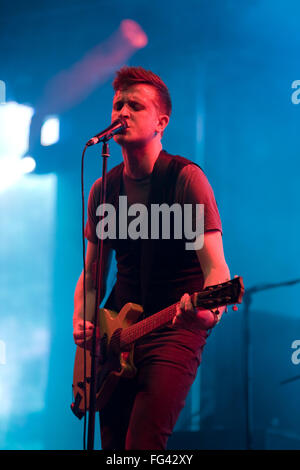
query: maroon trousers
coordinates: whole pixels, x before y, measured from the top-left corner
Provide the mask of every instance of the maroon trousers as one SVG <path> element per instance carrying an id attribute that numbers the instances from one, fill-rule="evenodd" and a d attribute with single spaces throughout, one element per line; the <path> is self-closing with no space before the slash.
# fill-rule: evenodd
<path id="1" fill-rule="evenodd" d="M 163 329 L 137 341 L 135 345 L 134 362 L 138 370 L 137 375 L 132 379 L 121 379 L 109 402 L 100 414 L 100 423 L 102 450 L 161 450 L 166 449 L 167 441 L 173 430 L 180 413 L 185 404 L 186 397 L 196 376 L 203 348 L 206 342 L 207 332 L 203 330 L 195 332 L 180 328 L 167 327 Z"/>

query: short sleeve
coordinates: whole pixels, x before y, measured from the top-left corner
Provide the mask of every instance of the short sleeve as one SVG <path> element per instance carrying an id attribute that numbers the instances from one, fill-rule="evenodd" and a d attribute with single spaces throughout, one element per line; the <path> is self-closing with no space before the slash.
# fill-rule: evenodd
<path id="1" fill-rule="evenodd" d="M 216 230 L 220 231 L 222 234 L 222 226 L 219 212 L 213 190 L 204 172 L 197 166 L 193 164 L 185 166 L 181 171 L 178 177 L 176 185 L 176 200 L 182 204 L 204 204 L 204 232 Z"/>

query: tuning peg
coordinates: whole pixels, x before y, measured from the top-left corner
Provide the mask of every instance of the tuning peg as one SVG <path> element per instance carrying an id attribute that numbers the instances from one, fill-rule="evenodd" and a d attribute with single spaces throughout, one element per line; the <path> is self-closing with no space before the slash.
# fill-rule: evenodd
<path id="1" fill-rule="evenodd" d="M 235 305 L 233 305 L 232 308 L 233 311 L 238 311 L 238 307 Z"/>

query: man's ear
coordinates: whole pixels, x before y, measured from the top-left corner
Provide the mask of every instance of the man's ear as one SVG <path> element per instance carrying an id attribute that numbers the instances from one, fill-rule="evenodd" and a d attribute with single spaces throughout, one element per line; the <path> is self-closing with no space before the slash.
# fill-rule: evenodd
<path id="1" fill-rule="evenodd" d="M 169 122 L 169 116 L 165 114 L 161 114 L 158 116 L 158 120 L 157 131 L 163 134 L 163 133 Z"/>

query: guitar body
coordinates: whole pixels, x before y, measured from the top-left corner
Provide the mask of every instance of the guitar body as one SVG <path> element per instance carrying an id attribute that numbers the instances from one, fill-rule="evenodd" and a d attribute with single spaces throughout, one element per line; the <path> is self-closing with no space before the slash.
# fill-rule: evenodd
<path id="1" fill-rule="evenodd" d="M 94 361 L 92 361 L 90 352 L 86 350 L 86 371 L 84 371 L 84 351 L 83 347 L 77 347 L 75 359 L 73 379 L 73 393 L 75 400 L 71 407 L 74 414 L 80 419 L 89 408 L 90 383 L 91 371 L 91 362 L 95 364 L 96 409 L 101 410 L 108 401 L 116 385 L 121 377 L 131 378 L 137 373 L 133 361 L 133 352 L 134 342 L 140 338 L 170 323 L 176 314 L 176 303 L 137 322 L 143 312 L 143 308 L 139 304 L 127 303 L 119 313 L 105 309 L 99 309 L 99 315 L 98 322 L 100 334 L 96 342 L 96 351 Z M 193 306 L 211 310 L 220 306 L 230 305 L 242 302 L 244 291 L 243 279 L 239 276 L 220 284 L 206 287 L 203 291 L 192 294 L 191 299 Z"/>
<path id="2" fill-rule="evenodd" d="M 105 406 L 118 382 L 121 377 L 132 378 L 136 373 L 136 369 L 133 362 L 134 345 L 133 344 L 125 351 L 120 351 L 120 337 L 119 332 L 128 328 L 136 322 L 143 312 L 143 308 L 139 304 L 127 303 L 122 309 L 119 314 L 113 311 L 106 309 L 99 309 L 99 315 L 98 322 L 100 334 L 100 341 L 97 340 L 96 361 L 96 409 L 100 410 Z M 75 357 L 72 388 L 75 401 L 72 405 L 72 410 L 77 417 L 81 418 L 85 413 L 85 409 L 89 410 L 90 381 L 91 371 L 91 355 L 90 351 L 86 350 L 86 381 L 84 384 L 84 348 L 77 346 Z"/>

